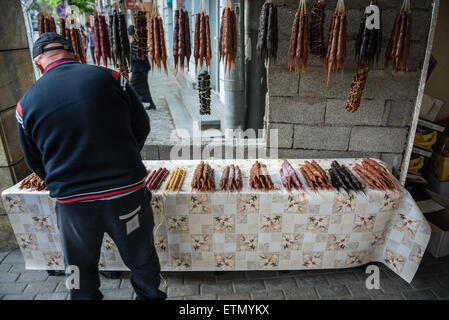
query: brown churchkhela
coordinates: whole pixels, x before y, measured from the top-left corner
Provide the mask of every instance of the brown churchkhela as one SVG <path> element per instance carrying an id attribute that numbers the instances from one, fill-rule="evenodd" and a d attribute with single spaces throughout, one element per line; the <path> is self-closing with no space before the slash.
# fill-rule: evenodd
<path id="1" fill-rule="evenodd" d="M 22 181 L 19 187 L 19 189 L 36 189 L 36 191 L 41 191 L 48 190 L 44 181 L 38 177 L 35 173 L 33 173 L 30 175 Z"/>
<path id="2" fill-rule="evenodd" d="M 134 55 L 138 60 L 142 60 L 146 59 L 146 57 L 148 50 L 148 39 L 147 24 L 146 11 L 138 11 L 134 13 L 135 29 L 135 33 L 134 38 L 135 38 L 133 47 Z"/>
<path id="3" fill-rule="evenodd" d="M 270 176 L 267 169 L 266 165 L 258 162 L 257 160 L 253 165 L 250 171 L 250 185 L 251 189 L 261 189 L 266 190 L 264 191 L 274 190 L 274 185 Z"/>
<path id="4" fill-rule="evenodd" d="M 38 14 L 38 29 L 39 35 L 40 35 L 47 32 L 56 32 L 56 26 L 54 18 L 50 15 L 45 12 L 41 11 Z"/>
<path id="5" fill-rule="evenodd" d="M 384 191 L 388 190 L 390 191 L 399 192 L 400 190 L 392 179 L 390 175 L 387 170 L 374 160 L 368 158 L 364 158 L 362 165 L 356 164 L 353 169 L 368 185 L 375 189 Z"/>
<path id="6" fill-rule="evenodd" d="M 162 68 L 162 65 L 167 76 L 168 75 L 167 60 L 167 56 L 165 42 L 165 35 L 162 18 L 160 17 L 159 13 L 153 12 L 150 15 L 148 23 L 148 41 L 149 55 L 150 61 L 154 71 L 154 67 L 158 67 L 157 68 L 160 72 Z"/>
<path id="7" fill-rule="evenodd" d="M 193 191 L 195 188 L 197 191 L 210 192 L 215 192 L 215 184 L 214 171 L 208 163 L 201 161 L 201 162 L 194 171 L 194 174 L 191 185 Z"/>
<path id="8" fill-rule="evenodd" d="M 330 76 L 331 72 L 335 70 L 337 73 L 340 69 L 343 76 L 344 69 L 344 65 L 346 57 L 346 43 L 347 31 L 346 24 L 347 22 L 345 9 L 344 0 L 339 0 L 331 21 L 330 28 L 327 45 L 327 51 L 324 62 L 324 65 L 327 70 L 328 74 L 328 78 L 327 83 L 329 86 Z"/>
<path id="9" fill-rule="evenodd" d="M 410 6 L 410 0 L 404 0 L 402 7 L 399 13 L 397 14 L 391 36 L 386 51 L 384 68 L 387 68 L 391 64 L 393 65 L 396 72 L 400 69 L 403 73 L 406 69 L 406 66 L 410 51 L 411 32 L 412 18 Z"/>
<path id="10" fill-rule="evenodd" d="M 209 71 L 211 62 L 212 54 L 210 32 L 210 21 L 209 17 L 204 10 L 196 15 L 195 31 L 194 46 L 194 50 L 195 68 L 197 71 L 198 63 L 202 70 L 204 64 Z"/>
<path id="11" fill-rule="evenodd" d="M 173 53 L 175 64 L 175 72 L 177 73 L 179 68 L 184 72 L 185 60 L 187 57 L 187 66 L 189 69 L 189 63 L 191 55 L 190 31 L 188 15 L 188 12 L 182 9 L 182 0 L 181 3 L 181 9 L 177 9 L 175 12 L 174 19 L 173 47 Z"/>
<path id="12" fill-rule="evenodd" d="M 242 178 L 241 170 L 240 170 L 239 166 L 229 165 L 231 166 L 226 166 L 226 167 L 223 171 L 222 177 L 220 183 L 220 191 L 226 191 L 228 192 L 239 191 L 241 190 L 243 185 Z"/>
<path id="13" fill-rule="evenodd" d="M 308 185 L 313 191 L 320 190 L 329 190 L 333 188 L 328 177 L 325 171 L 321 168 L 317 162 L 313 160 L 312 162 L 306 161 L 304 165 L 299 169 L 305 178 Z"/>
<path id="14" fill-rule="evenodd" d="M 308 56 L 308 22 L 306 5 L 305 0 L 301 0 L 296 14 L 292 28 L 290 40 L 289 53 L 289 68 L 291 72 L 294 66 L 295 71 L 300 75 L 301 69 L 305 74 Z"/>
<path id="15" fill-rule="evenodd" d="M 234 9 L 230 5 L 230 1 L 228 1 L 229 6 L 228 6 L 223 9 L 219 42 L 220 57 L 219 61 L 225 63 L 225 72 L 230 72 L 232 68 L 235 68 L 235 61 L 237 54 L 237 42 L 236 15 Z"/>

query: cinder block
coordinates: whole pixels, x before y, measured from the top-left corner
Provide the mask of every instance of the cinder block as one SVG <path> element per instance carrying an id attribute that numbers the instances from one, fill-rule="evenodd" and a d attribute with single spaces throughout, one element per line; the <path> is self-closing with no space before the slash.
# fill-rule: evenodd
<path id="1" fill-rule="evenodd" d="M 0 0 L 0 7 L 4 9 L 1 16 L 0 23 L 0 30 L 2 30 L 2 36 L 0 39 L 0 51 L 15 49 L 28 48 L 27 33 L 24 22 L 20 1 Z"/>
<path id="2" fill-rule="evenodd" d="M 143 160 L 159 160 L 159 147 L 156 145 L 145 145 L 141 153 L 142 153 Z"/>
<path id="3" fill-rule="evenodd" d="M 409 127 L 412 117 L 415 105 L 415 101 L 399 100 L 388 100 L 385 107 L 386 121 L 385 125 L 393 127 Z"/>
<path id="4" fill-rule="evenodd" d="M 0 111 L 15 106 L 24 94 L 35 82 L 34 74 L 29 49 L 26 48 L 22 50 L 4 51 L 0 51 L 0 69 L 3 72 L 0 72 Z M 20 35 L 16 30 L 10 34 L 20 37 Z M 3 35 L 0 41 L 6 39 Z M 2 22 L 4 16 L 6 16 L 5 13 L 2 17 Z"/>
<path id="5" fill-rule="evenodd" d="M 278 144 L 279 148 L 291 148 L 293 144 L 293 125 L 291 124 L 283 124 L 273 123 L 269 125 L 270 135 L 268 142 L 268 145 L 272 144 L 271 143 L 272 136 L 271 135 L 271 130 L 278 130 Z"/>
<path id="6" fill-rule="evenodd" d="M 355 126 L 359 125 L 378 126 L 382 124 L 382 117 L 384 113 L 385 105 L 384 101 L 374 100 L 362 100 L 360 107 L 356 112 L 352 113 L 346 111 L 346 100 L 336 99 L 328 99 L 326 107 L 326 116 L 325 123 L 332 125 L 350 125 Z"/>
<path id="7" fill-rule="evenodd" d="M 270 66 L 268 70 L 268 93 L 270 97 L 277 96 L 293 96 L 297 95 L 298 91 L 298 79 L 296 74 L 289 72 L 287 64 L 286 66 Z"/>
<path id="8" fill-rule="evenodd" d="M 374 127 L 356 127 L 352 129 L 349 150 L 352 151 L 360 151 L 383 152 L 388 153 L 403 152 L 408 132 L 407 128 L 396 128 Z"/>
<path id="9" fill-rule="evenodd" d="M 3 146 L 5 146 L 6 156 L 8 162 L 6 165 L 16 163 L 22 159 L 23 159 L 23 152 L 20 145 L 18 138 L 16 117 L 15 116 L 16 112 L 15 108 L 11 108 L 0 113 L 0 128 L 3 138 L 4 136 Z"/>
<path id="10" fill-rule="evenodd" d="M 351 129 L 346 127 L 330 127 L 326 126 L 318 127 L 300 125 L 296 125 L 294 129 L 294 148 L 298 148 L 317 150 L 347 150 L 348 146 Z"/>
<path id="11" fill-rule="evenodd" d="M 287 159 L 335 159 L 354 158 L 358 158 L 366 156 L 373 158 L 380 159 L 380 153 L 370 152 L 360 152 L 348 151 L 316 150 L 292 149 L 278 149 L 278 158 Z"/>
<path id="12" fill-rule="evenodd" d="M 322 98 L 302 98 L 302 99 L 286 97 L 269 97 L 269 121 L 276 122 L 303 124 L 313 125 L 325 123 L 324 122 L 326 100 Z"/>

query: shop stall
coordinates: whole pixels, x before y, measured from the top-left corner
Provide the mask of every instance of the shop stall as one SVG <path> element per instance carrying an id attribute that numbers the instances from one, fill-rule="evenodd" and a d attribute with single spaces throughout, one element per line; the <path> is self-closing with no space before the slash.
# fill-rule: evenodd
<path id="1" fill-rule="evenodd" d="M 258 160 L 162 161 L 144 161 L 148 171 L 147 185 L 153 190 L 152 203 L 155 222 L 154 239 L 163 271 L 309 270 L 316 269 L 351 268 L 373 262 L 381 262 L 406 281 L 411 282 L 417 270 L 430 237 L 430 227 L 411 196 L 383 166 L 383 162 L 366 159 L 315 160 Z M 64 270 L 62 249 L 55 216 L 55 200 L 49 197 L 48 191 L 20 188 L 20 183 L 2 192 L 2 199 L 28 269 L 49 270 Z M 112 239 L 105 233 L 100 262 L 100 270 L 127 270 Z"/>

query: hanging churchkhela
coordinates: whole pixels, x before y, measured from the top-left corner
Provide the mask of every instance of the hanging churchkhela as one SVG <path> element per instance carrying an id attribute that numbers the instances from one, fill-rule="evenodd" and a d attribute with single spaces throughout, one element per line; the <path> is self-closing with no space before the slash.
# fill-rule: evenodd
<path id="1" fill-rule="evenodd" d="M 265 61 L 266 64 L 268 61 L 273 62 L 277 59 L 278 39 L 277 7 L 273 4 L 272 0 L 267 0 L 263 5 L 259 19 L 258 38 L 256 47 L 258 59 L 258 61 Z"/>
<path id="2" fill-rule="evenodd" d="M 364 89 L 367 81 L 369 70 L 375 66 L 373 65 L 378 63 L 382 42 L 382 30 L 375 28 L 367 28 L 367 19 L 371 13 L 364 13 L 360 25 L 360 27 L 356 42 L 355 52 L 355 56 L 358 67 L 355 73 L 351 86 L 346 108 L 347 112 L 355 112 L 360 106 Z M 376 0 L 371 0 L 369 5 L 376 5 Z"/>
<path id="3" fill-rule="evenodd" d="M 210 34 L 210 19 L 204 10 L 200 13 L 196 14 L 195 28 L 194 43 L 194 50 L 195 68 L 196 71 L 199 63 L 201 70 L 203 67 L 204 64 L 209 71 L 212 57 L 211 41 Z"/>
<path id="4" fill-rule="evenodd" d="M 211 84 L 209 72 L 205 71 L 204 72 L 198 75 L 198 88 L 199 94 L 200 110 L 200 114 L 203 115 L 210 115 L 211 113 Z"/>
<path id="5" fill-rule="evenodd" d="M 153 70 L 155 65 L 160 72 L 162 64 L 166 75 L 168 75 L 167 60 L 167 56 L 165 42 L 165 35 L 162 18 L 160 17 L 159 13 L 153 12 L 150 15 L 148 23 L 148 41 L 149 55 Z"/>
<path id="6" fill-rule="evenodd" d="M 324 41 L 324 31 L 325 13 L 326 5 L 325 0 L 317 0 L 313 5 L 311 13 L 310 30 L 310 37 L 309 41 L 310 47 L 310 52 L 315 55 L 322 57 L 326 55 L 326 47 Z"/>
<path id="7" fill-rule="evenodd" d="M 331 72 L 335 70 L 337 72 L 341 71 L 343 77 L 345 58 L 346 60 L 346 44 L 347 30 L 346 26 L 347 22 L 345 9 L 344 0 L 339 0 L 335 11 L 332 17 L 328 39 L 327 44 L 327 51 L 324 62 L 324 65 L 328 72 L 328 76 L 327 85 L 329 85 L 330 77 Z"/>
<path id="8" fill-rule="evenodd" d="M 184 71 L 185 61 L 187 57 L 187 67 L 189 70 L 189 65 L 191 53 L 190 30 L 188 12 L 182 9 L 183 5 L 183 1 L 181 1 L 180 9 L 175 10 L 174 21 L 173 48 L 173 53 L 175 65 L 175 72 L 178 73 L 178 64 L 180 67 L 181 71 Z"/>
<path id="9" fill-rule="evenodd" d="M 228 72 L 230 73 L 231 69 L 235 68 L 235 62 L 237 54 L 237 34 L 236 15 L 234 10 L 232 7 L 232 3 L 228 0 L 227 5 L 222 12 L 222 16 L 220 32 L 219 45 L 219 49 L 220 55 L 219 62 L 225 62 L 225 73 Z"/>
<path id="10" fill-rule="evenodd" d="M 137 60 L 145 60 L 148 50 L 148 37 L 147 24 L 146 11 L 138 11 L 134 13 L 135 29 L 135 36 L 134 34 L 135 39 L 133 47 L 133 51 L 134 55 Z"/>
<path id="11" fill-rule="evenodd" d="M 76 56 L 80 61 L 81 63 L 86 64 L 87 62 L 87 58 L 85 53 L 80 30 L 74 27 L 70 28 L 69 29 L 66 20 L 67 19 L 61 18 L 59 22 L 60 28 L 60 35 L 67 39 L 71 44 L 74 52 Z"/>
<path id="12" fill-rule="evenodd" d="M 397 14 L 389 43 L 386 50 L 385 57 L 385 63 L 384 68 L 387 68 L 391 64 L 393 65 L 396 72 L 400 69 L 403 73 L 406 69 L 406 66 L 410 51 L 411 32 L 412 18 L 410 4 L 410 0 L 404 0 L 402 7 L 399 13 Z"/>
<path id="13" fill-rule="evenodd" d="M 56 26 L 54 18 L 47 12 L 40 11 L 38 15 L 38 29 L 39 35 L 40 35 L 47 32 L 56 32 Z"/>
<path id="14" fill-rule="evenodd" d="M 94 15 L 94 32 L 95 52 L 96 60 L 98 67 L 101 63 L 100 58 L 103 58 L 103 63 L 107 68 L 108 64 L 108 59 L 111 59 L 111 47 L 108 27 L 105 16 L 100 14 L 96 11 Z"/>
<path id="15" fill-rule="evenodd" d="M 127 32 L 126 19 L 124 13 L 119 13 L 116 8 L 113 13 L 109 18 L 110 24 L 109 23 L 110 33 L 110 55 L 115 64 L 118 69 L 120 74 L 128 80 L 129 80 L 129 69 L 128 67 L 130 63 L 130 47 L 129 40 Z"/>
<path id="16" fill-rule="evenodd" d="M 301 68 L 304 73 L 306 72 L 306 68 L 308 56 L 308 22 L 306 5 L 305 0 L 301 0 L 296 14 L 292 28 L 290 40 L 289 53 L 289 68 L 291 72 L 294 66 L 295 71 L 300 77 Z"/>

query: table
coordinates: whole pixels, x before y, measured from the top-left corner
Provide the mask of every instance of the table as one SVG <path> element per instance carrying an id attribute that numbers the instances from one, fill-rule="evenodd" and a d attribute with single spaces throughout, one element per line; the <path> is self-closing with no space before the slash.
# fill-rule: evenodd
<path id="1" fill-rule="evenodd" d="M 328 191 L 316 193 L 308 189 L 304 192 L 296 191 L 289 193 L 282 188 L 279 171 L 283 160 L 261 160 L 267 165 L 276 189 L 270 192 L 251 190 L 249 186 L 249 172 L 254 160 L 212 160 L 208 161 L 215 170 L 215 180 L 218 188 L 223 168 L 228 164 L 238 164 L 242 170 L 244 187 L 240 193 L 203 193 L 191 192 L 190 183 L 198 161 L 144 161 L 145 166 L 149 169 L 182 167 L 188 170 L 181 192 L 163 196 L 161 190 L 153 194 L 152 204 L 156 226 L 161 225 L 155 231 L 155 243 L 163 271 L 311 270 L 316 269 L 350 268 L 373 262 L 382 262 L 407 282 L 411 282 L 417 270 L 430 237 L 430 226 L 409 193 L 402 187 L 400 193 L 367 190 L 365 194 L 350 194 Z M 60 270 L 64 269 L 62 249 L 55 216 L 55 200 L 50 198 L 47 191 L 19 190 L 16 185 L 2 192 L 2 199 L 21 250 L 24 256 L 27 269 Z M 116 271 L 127 270 L 112 239 L 105 233 L 100 260 L 100 270 Z M 362 159 L 337 159 L 340 163 L 351 166 L 356 163 L 361 163 Z M 330 169 L 331 159 L 316 160 L 325 169 Z M 296 171 L 305 160 L 289 160 Z M 302 182 L 306 186 L 304 178 L 298 173 Z"/>

